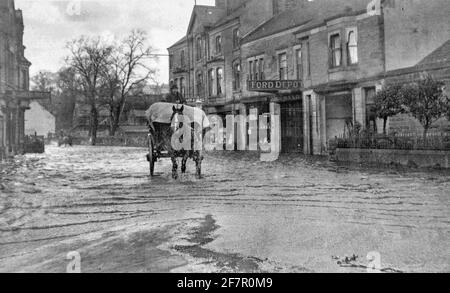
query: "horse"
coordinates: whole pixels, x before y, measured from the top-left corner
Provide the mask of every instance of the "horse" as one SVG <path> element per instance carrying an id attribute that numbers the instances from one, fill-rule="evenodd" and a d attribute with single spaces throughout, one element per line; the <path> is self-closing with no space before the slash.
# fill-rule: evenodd
<path id="1" fill-rule="evenodd" d="M 178 179 L 178 157 L 182 158 L 181 170 L 182 174 L 186 174 L 186 165 L 189 158 L 192 158 L 196 165 L 196 177 L 201 179 L 201 166 L 203 159 L 201 151 L 194 148 L 196 139 L 201 141 L 201 137 L 199 135 L 196 131 L 195 123 L 191 123 L 191 146 L 190 150 L 186 150 L 182 148 L 181 150 L 175 150 L 173 147 L 171 141 L 169 144 L 168 152 L 172 162 L 173 167 L 172 170 L 172 175 L 173 179 Z M 183 121 L 181 121 L 180 117 L 183 116 L 184 106 L 180 108 L 173 106 L 173 113 L 171 118 L 170 133 L 170 140 L 175 133 L 181 128 L 183 127 Z"/>
<path id="2" fill-rule="evenodd" d="M 65 147 L 69 146 L 72 147 L 73 145 L 73 140 L 71 136 L 64 136 L 58 140 L 58 147 L 65 146 Z"/>

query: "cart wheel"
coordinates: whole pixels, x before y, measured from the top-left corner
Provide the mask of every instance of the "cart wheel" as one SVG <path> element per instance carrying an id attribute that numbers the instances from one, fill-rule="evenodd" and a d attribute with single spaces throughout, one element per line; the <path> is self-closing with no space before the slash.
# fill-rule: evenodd
<path id="1" fill-rule="evenodd" d="M 151 135 L 149 135 L 148 138 L 148 145 L 149 153 L 147 157 L 148 161 L 149 161 L 150 173 L 151 176 L 155 176 L 154 175 L 155 159 L 154 148 L 153 140 Z"/>

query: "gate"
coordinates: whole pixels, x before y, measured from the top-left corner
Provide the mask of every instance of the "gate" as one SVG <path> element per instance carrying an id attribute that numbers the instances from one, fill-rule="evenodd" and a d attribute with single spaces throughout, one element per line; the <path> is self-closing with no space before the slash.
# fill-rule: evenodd
<path id="1" fill-rule="evenodd" d="M 303 108 L 303 104 L 301 100 L 299 101 L 289 102 L 280 104 L 281 116 L 281 146 L 282 152 L 288 153 L 303 152 L 304 142 L 304 133 L 303 135 L 304 127 Z"/>

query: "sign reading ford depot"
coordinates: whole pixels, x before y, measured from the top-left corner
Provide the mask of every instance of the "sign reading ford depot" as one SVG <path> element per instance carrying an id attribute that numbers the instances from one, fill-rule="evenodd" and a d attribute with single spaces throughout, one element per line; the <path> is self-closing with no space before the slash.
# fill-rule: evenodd
<path id="1" fill-rule="evenodd" d="M 283 91 L 301 91 L 303 86 L 302 81 L 296 80 L 265 80 L 263 81 L 248 81 L 248 91 L 272 92 Z"/>

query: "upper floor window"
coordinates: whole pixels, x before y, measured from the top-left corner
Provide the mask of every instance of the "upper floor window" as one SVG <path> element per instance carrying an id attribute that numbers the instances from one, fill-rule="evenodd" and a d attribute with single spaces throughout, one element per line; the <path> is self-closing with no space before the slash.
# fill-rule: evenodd
<path id="1" fill-rule="evenodd" d="M 173 67 L 173 55 L 170 55 L 169 58 L 169 68 L 172 69 Z"/>
<path id="2" fill-rule="evenodd" d="M 181 67 L 184 67 L 185 65 L 185 52 L 183 49 L 180 54 L 180 59 Z"/>
<path id="3" fill-rule="evenodd" d="M 223 69 L 221 68 L 217 68 L 217 95 L 222 95 L 223 93 L 223 85 L 224 87 L 223 80 L 224 82 L 223 73 Z"/>
<path id="4" fill-rule="evenodd" d="M 197 38 L 196 49 L 196 54 L 197 60 L 199 60 L 203 58 L 202 53 L 202 38 L 200 37 Z"/>
<path id="5" fill-rule="evenodd" d="M 351 64 L 357 64 L 358 62 L 358 45 L 357 34 L 355 30 L 351 30 L 348 34 L 347 47 L 348 63 Z"/>
<path id="6" fill-rule="evenodd" d="M 215 42 L 216 54 L 218 54 L 222 53 L 222 37 L 220 36 L 216 36 Z"/>
<path id="7" fill-rule="evenodd" d="M 240 33 L 238 28 L 237 28 L 233 30 L 233 48 L 238 48 L 240 44 Z"/>
<path id="8" fill-rule="evenodd" d="M 330 47 L 331 67 L 337 67 L 341 66 L 342 62 L 342 57 L 341 42 L 341 38 L 339 34 L 334 34 L 330 36 Z"/>
<path id="9" fill-rule="evenodd" d="M 215 77 L 215 71 L 214 69 L 210 69 L 208 72 L 208 92 L 209 96 L 213 96 L 215 95 L 214 91 Z"/>
<path id="10" fill-rule="evenodd" d="M 233 90 L 237 91 L 238 90 L 242 87 L 240 85 L 241 71 L 241 66 L 239 62 L 236 62 L 233 66 Z"/>
<path id="11" fill-rule="evenodd" d="M 301 47 L 297 49 L 296 49 L 295 53 L 296 57 L 296 68 L 297 78 L 298 80 L 302 80 L 303 78 L 303 58 L 302 49 Z"/>
<path id="12" fill-rule="evenodd" d="M 249 80 L 263 80 L 265 79 L 264 72 L 265 63 L 263 58 L 255 58 L 257 59 L 252 59 L 252 61 L 249 61 L 249 74 L 248 76 Z"/>
<path id="13" fill-rule="evenodd" d="M 311 75 L 311 70 L 310 53 L 310 42 L 308 41 L 306 41 L 306 55 L 305 60 L 306 64 L 306 71 L 307 77 L 310 77 Z"/>
<path id="14" fill-rule="evenodd" d="M 287 54 L 285 53 L 281 53 L 283 54 L 279 54 L 278 59 L 279 57 L 279 79 L 282 80 L 287 80 Z"/>

